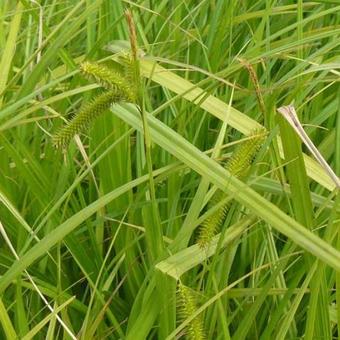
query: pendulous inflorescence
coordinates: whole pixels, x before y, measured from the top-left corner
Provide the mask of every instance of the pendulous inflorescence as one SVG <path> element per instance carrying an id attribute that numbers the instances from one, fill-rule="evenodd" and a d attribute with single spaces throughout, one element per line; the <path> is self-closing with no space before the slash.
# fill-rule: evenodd
<path id="1" fill-rule="evenodd" d="M 238 145 L 225 167 L 231 174 L 241 180 L 247 177 L 248 174 L 253 161 L 262 145 L 266 136 L 266 129 L 255 130 L 255 131 L 249 135 L 250 138 Z M 217 233 L 224 221 L 230 205 L 226 203 L 219 208 L 211 215 L 204 220 L 199 229 L 198 241 L 197 242 L 201 248 L 206 248 Z M 207 206 L 208 211 L 228 196 L 221 190 L 219 188 L 214 194 Z"/>
<path id="2" fill-rule="evenodd" d="M 100 64 L 89 62 L 85 62 L 80 65 L 80 69 L 83 76 L 89 80 L 93 80 L 105 89 L 115 91 L 121 95 L 121 100 L 128 102 L 135 102 L 136 98 L 136 94 L 129 80 L 120 73 Z"/>
<path id="3" fill-rule="evenodd" d="M 105 91 L 98 95 L 88 103 L 84 104 L 71 120 L 54 135 L 52 139 L 54 146 L 66 148 L 74 136 L 88 129 L 93 121 L 110 107 L 113 103 L 124 102 L 136 103 L 136 87 L 122 74 L 98 63 L 89 62 L 85 62 L 80 65 L 80 70 L 84 77 L 90 80 L 94 80 L 99 85 L 107 91 Z"/>
<path id="4" fill-rule="evenodd" d="M 178 315 L 180 320 L 184 320 L 192 316 L 197 310 L 197 298 L 194 291 L 180 282 L 178 285 Z M 197 315 L 188 325 L 186 334 L 188 339 L 197 340 L 201 340 L 206 339 L 203 323 L 201 315 Z"/>

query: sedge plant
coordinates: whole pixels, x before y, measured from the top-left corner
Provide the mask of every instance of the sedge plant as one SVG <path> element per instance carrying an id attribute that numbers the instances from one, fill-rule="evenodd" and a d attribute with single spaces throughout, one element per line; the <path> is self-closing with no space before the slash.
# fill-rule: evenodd
<path id="1" fill-rule="evenodd" d="M 0 339 L 168 339 L 338 339 L 340 330 L 340 202 L 335 183 L 311 155 L 310 151 L 295 138 L 296 133 L 276 112 L 292 103 L 305 133 L 338 177 L 340 172 L 339 46 L 340 32 L 340 6 L 338 0 L 308 1 L 193 1 L 115 1 L 105 0 L 0 1 L 0 226 Z M 266 152 L 250 149 L 235 163 L 238 147 L 224 167 L 215 160 L 226 146 L 218 136 L 228 136 L 228 143 L 241 145 L 261 131 L 261 125 L 267 129 Z M 86 147 L 77 142 L 80 150 L 67 147 L 78 134 Z M 75 115 L 59 130 L 61 116 L 69 117 Z M 82 76 L 89 83 L 83 87 L 76 87 Z M 65 162 L 60 150 L 65 150 L 72 161 Z M 205 206 L 208 192 L 213 197 Z M 129 5 L 134 15 L 124 10 Z"/>

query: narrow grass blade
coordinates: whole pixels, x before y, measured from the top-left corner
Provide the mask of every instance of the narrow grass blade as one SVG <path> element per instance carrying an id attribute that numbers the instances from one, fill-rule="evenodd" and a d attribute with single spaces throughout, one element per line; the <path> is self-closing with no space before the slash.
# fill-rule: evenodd
<path id="1" fill-rule="evenodd" d="M 192 169 L 208 179 L 239 202 L 245 206 L 256 215 L 264 220 L 277 230 L 285 235 L 300 246 L 325 262 L 336 270 L 340 270 L 340 252 L 324 241 L 290 217 L 273 204 L 262 197 L 248 186 L 235 178 L 231 177 L 227 170 L 211 159 L 171 129 L 152 116 L 148 115 L 150 130 L 153 141 L 172 154 Z M 113 112 L 118 116 L 137 130 L 142 131 L 142 123 L 138 111 L 132 106 L 114 106 Z"/>

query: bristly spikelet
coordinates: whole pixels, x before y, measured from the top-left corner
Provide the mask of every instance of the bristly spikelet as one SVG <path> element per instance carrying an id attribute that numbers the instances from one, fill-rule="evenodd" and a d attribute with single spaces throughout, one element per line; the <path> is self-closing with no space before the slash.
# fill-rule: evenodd
<path id="1" fill-rule="evenodd" d="M 121 74 L 105 66 L 96 63 L 90 62 L 83 62 L 80 66 L 81 71 L 84 76 L 89 79 L 93 79 L 100 85 L 104 88 L 108 90 L 113 90 L 117 92 L 120 92 L 122 97 L 124 97 L 124 101 L 134 103 L 136 100 L 136 93 L 135 89 L 134 84 L 130 84 Z"/>
<path id="2" fill-rule="evenodd" d="M 259 129 L 252 132 L 249 136 L 250 138 L 244 142 L 238 145 L 225 167 L 232 175 L 240 179 L 243 179 L 247 177 L 250 167 L 252 163 L 263 143 L 266 136 L 266 129 Z M 207 218 L 202 224 L 199 231 L 199 234 L 197 243 L 202 248 L 208 247 L 212 239 L 217 233 L 220 227 L 223 223 L 226 215 L 228 211 L 229 205 L 225 204 L 212 215 Z M 217 190 L 208 204 L 208 210 L 210 209 L 227 197 L 222 190 Z"/>
<path id="3" fill-rule="evenodd" d="M 208 246 L 212 239 L 217 233 L 219 228 L 223 223 L 229 207 L 229 205 L 225 204 L 218 209 L 211 215 L 204 220 L 199 230 L 198 243 L 201 248 L 205 248 Z M 213 207 L 222 201 L 226 196 L 224 192 L 218 189 L 214 194 L 210 201 L 209 200 L 208 209 Z"/>
<path id="4" fill-rule="evenodd" d="M 102 65 L 95 63 L 85 62 L 81 64 L 80 68 L 83 75 L 88 78 L 92 78 L 100 85 L 108 91 L 98 96 L 91 102 L 83 106 L 78 114 L 63 128 L 53 136 L 53 144 L 57 147 L 64 147 L 68 145 L 73 136 L 85 130 L 90 125 L 92 121 L 111 106 L 114 102 L 136 102 L 136 88 L 133 83 L 131 86 L 128 81 L 119 73 L 112 70 Z"/>
<path id="5" fill-rule="evenodd" d="M 138 83 L 138 79 L 136 79 L 135 64 L 134 65 L 135 62 L 132 57 L 130 53 L 126 53 L 122 58 L 124 66 L 124 75 L 127 80 L 131 85 L 134 89 L 135 93 L 138 93 L 138 88 L 137 90 Z"/>
<path id="6" fill-rule="evenodd" d="M 266 129 L 258 129 L 249 134 L 249 139 L 239 144 L 233 153 L 230 159 L 226 165 L 226 169 L 234 176 L 240 179 L 245 178 L 249 171 L 251 165 L 258 152 L 261 147 L 266 136 Z"/>
<path id="7" fill-rule="evenodd" d="M 190 288 L 186 286 L 179 282 L 178 289 L 178 309 L 177 307 L 179 319 L 183 321 L 194 314 L 197 310 L 197 304 L 195 294 Z M 187 327 L 187 339 L 197 340 L 206 339 L 202 319 L 200 314 L 191 321 Z"/>
<path id="8" fill-rule="evenodd" d="M 88 103 L 86 103 L 68 124 L 59 130 L 53 137 L 53 142 L 54 146 L 58 147 L 66 147 L 75 135 L 80 133 L 88 128 L 93 121 L 95 119 L 109 108 L 113 103 L 118 102 L 123 100 L 122 94 L 114 91 L 109 91 L 98 95 L 95 99 Z"/>

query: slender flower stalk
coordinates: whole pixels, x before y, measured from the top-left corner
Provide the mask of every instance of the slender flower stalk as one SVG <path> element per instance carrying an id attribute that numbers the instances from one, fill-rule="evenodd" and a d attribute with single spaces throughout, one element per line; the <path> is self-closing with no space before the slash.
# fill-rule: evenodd
<path id="1" fill-rule="evenodd" d="M 164 247 L 162 233 L 161 220 L 159 214 L 158 205 L 156 200 L 155 187 L 153 176 L 152 158 L 151 151 L 152 144 L 147 117 L 144 106 L 144 93 L 140 73 L 140 66 L 138 56 L 137 38 L 135 26 L 132 14 L 130 10 L 126 10 L 125 14 L 128 25 L 131 49 L 131 57 L 130 62 L 131 76 L 136 87 L 137 96 L 136 101 L 142 118 L 144 137 L 144 141 L 146 160 L 146 164 L 149 177 L 149 182 L 150 198 L 152 206 L 152 212 L 155 225 L 154 230 L 147 231 L 146 235 L 150 242 L 151 248 L 150 252 L 153 261 L 163 253 Z"/>

